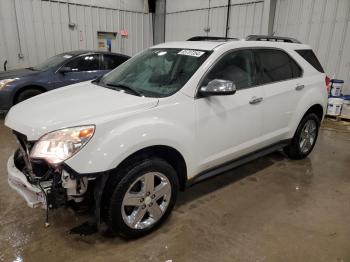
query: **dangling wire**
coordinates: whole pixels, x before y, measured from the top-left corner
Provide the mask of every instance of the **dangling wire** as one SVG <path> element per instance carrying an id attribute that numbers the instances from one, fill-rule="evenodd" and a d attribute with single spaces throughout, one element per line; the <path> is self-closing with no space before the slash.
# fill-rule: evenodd
<path id="1" fill-rule="evenodd" d="M 38 184 L 41 190 L 45 197 L 46 207 L 46 214 L 45 227 L 49 227 L 50 226 L 49 219 L 49 211 L 48 200 L 47 195 L 45 191 L 42 187 L 39 181 Z"/>

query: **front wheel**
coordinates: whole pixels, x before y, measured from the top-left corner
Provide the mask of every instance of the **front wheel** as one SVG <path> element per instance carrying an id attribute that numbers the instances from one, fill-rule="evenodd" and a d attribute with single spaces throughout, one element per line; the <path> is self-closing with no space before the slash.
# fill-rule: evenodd
<path id="1" fill-rule="evenodd" d="M 284 152 L 292 159 L 300 159 L 304 158 L 311 153 L 315 145 L 318 135 L 320 125 L 320 121 L 316 114 L 310 113 L 305 116 L 301 121 L 290 144 L 284 148 Z"/>
<path id="2" fill-rule="evenodd" d="M 116 186 L 111 197 L 108 210 L 108 225 L 115 233 L 119 233 L 126 238 L 133 238 L 140 237 L 150 232 L 162 224 L 170 214 L 175 204 L 178 190 L 178 181 L 176 172 L 172 166 L 162 159 L 156 158 L 146 158 L 121 171 L 118 175 L 124 176 Z"/>
<path id="3" fill-rule="evenodd" d="M 43 93 L 43 92 L 37 89 L 31 89 L 33 88 L 25 90 L 20 93 L 19 94 L 16 99 L 15 102 L 15 104 L 17 104 L 28 99 L 40 94 Z"/>

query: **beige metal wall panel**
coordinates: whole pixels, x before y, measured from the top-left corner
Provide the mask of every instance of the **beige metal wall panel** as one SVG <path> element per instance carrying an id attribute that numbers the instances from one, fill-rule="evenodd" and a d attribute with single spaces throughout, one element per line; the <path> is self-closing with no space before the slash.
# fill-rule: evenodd
<path id="1" fill-rule="evenodd" d="M 16 66 L 17 64 L 18 56 L 20 48 L 18 38 L 18 33 L 16 25 L 13 21 L 15 21 L 15 9 L 14 7 L 15 1 L 3 0 L 0 3 L 0 18 L 1 38 L 0 42 L 2 47 L 0 50 L 1 51 L 0 56 L 0 69 L 5 61 L 6 60 L 10 61 L 10 57 L 16 60 Z M 10 63 L 9 61 L 8 67 L 10 67 Z"/>
<path id="2" fill-rule="evenodd" d="M 174 13 L 166 13 L 166 20 L 165 41 L 174 41 L 185 40 L 193 36 L 198 35 L 206 35 L 204 29 L 207 25 L 208 21 L 208 9 L 204 10 L 200 10 Z"/>
<path id="3" fill-rule="evenodd" d="M 346 92 L 350 94 L 350 4 L 350 0 L 277 0 L 275 19 L 274 26 L 274 31 L 276 35 L 280 35 L 294 37 L 305 43 L 309 44 L 313 48 L 325 70 L 328 75 L 345 80 Z"/>
<path id="4" fill-rule="evenodd" d="M 225 36 L 226 31 L 227 11 L 228 0 L 202 0 L 190 1 L 179 0 L 175 1 L 166 1 L 166 41 L 184 40 L 190 37 L 199 35 L 218 36 Z M 230 16 L 228 36 L 242 38 L 250 34 L 257 34 L 261 33 L 262 18 L 264 2 L 260 0 L 253 1 L 241 0 L 231 0 L 230 12 L 231 12 Z"/>
<path id="5" fill-rule="evenodd" d="M 122 16 L 124 17 L 123 22 L 123 27 L 129 30 L 129 37 L 126 39 L 122 39 L 123 42 L 121 46 L 122 47 L 121 52 L 128 54 L 135 54 L 149 46 L 152 45 L 152 41 L 153 37 L 151 16 L 149 15 L 146 16 L 131 12 L 123 12 Z"/>
<path id="6" fill-rule="evenodd" d="M 73 4 L 82 5 L 89 5 L 97 7 L 105 8 L 110 9 L 120 9 L 135 12 L 148 12 L 148 0 L 59 0 L 59 2 L 67 3 L 68 2 Z"/>
<path id="7" fill-rule="evenodd" d="M 169 13 L 180 12 L 194 10 L 202 9 L 210 7 L 209 6 L 209 0 L 167 0 L 166 3 L 166 12 Z"/>
<path id="8" fill-rule="evenodd" d="M 263 8 L 263 1 L 257 2 L 252 2 L 244 4 L 237 4 L 231 6 L 231 11 L 229 27 L 229 37 L 243 38 L 251 34 L 261 34 L 261 28 Z"/>
<path id="9" fill-rule="evenodd" d="M 20 0 L 0 0 L 0 71 L 3 70 L 3 63 L 8 60 L 7 69 L 26 67 L 33 66 L 53 55 L 67 51 L 82 49 L 98 49 L 97 36 L 97 31 L 118 32 L 123 29 L 128 30 L 129 34 L 128 38 L 122 38 L 120 34 L 117 35 L 117 51 L 121 52 L 128 55 L 132 55 L 152 45 L 153 38 L 152 25 L 151 21 L 152 15 L 143 11 L 148 9 L 147 1 L 141 0 L 125 1 L 120 0 L 116 1 L 101 1 L 101 7 L 93 5 L 99 2 L 97 1 L 62 1 Z M 73 29 L 68 26 L 69 22 L 73 23 L 76 25 Z M 23 59 L 19 57 L 19 54 L 23 55 Z M 135 12 L 129 9 L 135 8 Z M 69 20 L 68 12 L 71 15 Z M 136 3 L 140 6 L 135 7 Z"/>
<path id="10" fill-rule="evenodd" d="M 212 8 L 210 9 L 209 18 L 209 24 L 210 30 L 208 34 L 210 36 L 225 36 L 226 30 L 226 22 L 227 8 L 220 7 L 222 8 Z"/>

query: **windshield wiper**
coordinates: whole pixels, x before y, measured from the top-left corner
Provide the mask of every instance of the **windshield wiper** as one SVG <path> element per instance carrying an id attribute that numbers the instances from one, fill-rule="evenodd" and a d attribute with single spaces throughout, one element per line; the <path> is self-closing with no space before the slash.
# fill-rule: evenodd
<path id="1" fill-rule="evenodd" d="M 33 67 L 28 67 L 27 69 L 34 71 L 39 71 Z"/>
<path id="2" fill-rule="evenodd" d="M 140 92 L 128 86 L 121 84 L 115 84 L 107 83 L 104 85 L 111 87 L 115 87 L 120 89 L 125 90 L 138 96 L 142 96 L 144 95 Z"/>

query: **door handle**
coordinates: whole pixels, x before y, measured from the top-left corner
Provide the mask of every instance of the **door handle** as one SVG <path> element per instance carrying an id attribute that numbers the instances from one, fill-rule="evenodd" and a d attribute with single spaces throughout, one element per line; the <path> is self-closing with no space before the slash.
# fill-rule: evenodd
<path id="1" fill-rule="evenodd" d="M 263 102 L 263 97 L 258 97 L 254 96 L 254 98 L 253 96 L 249 102 L 251 104 L 256 104 L 261 102 L 262 100 Z"/>
<path id="2" fill-rule="evenodd" d="M 296 91 L 300 91 L 300 90 L 304 89 L 305 86 L 304 85 L 300 85 L 298 84 L 295 89 Z"/>

